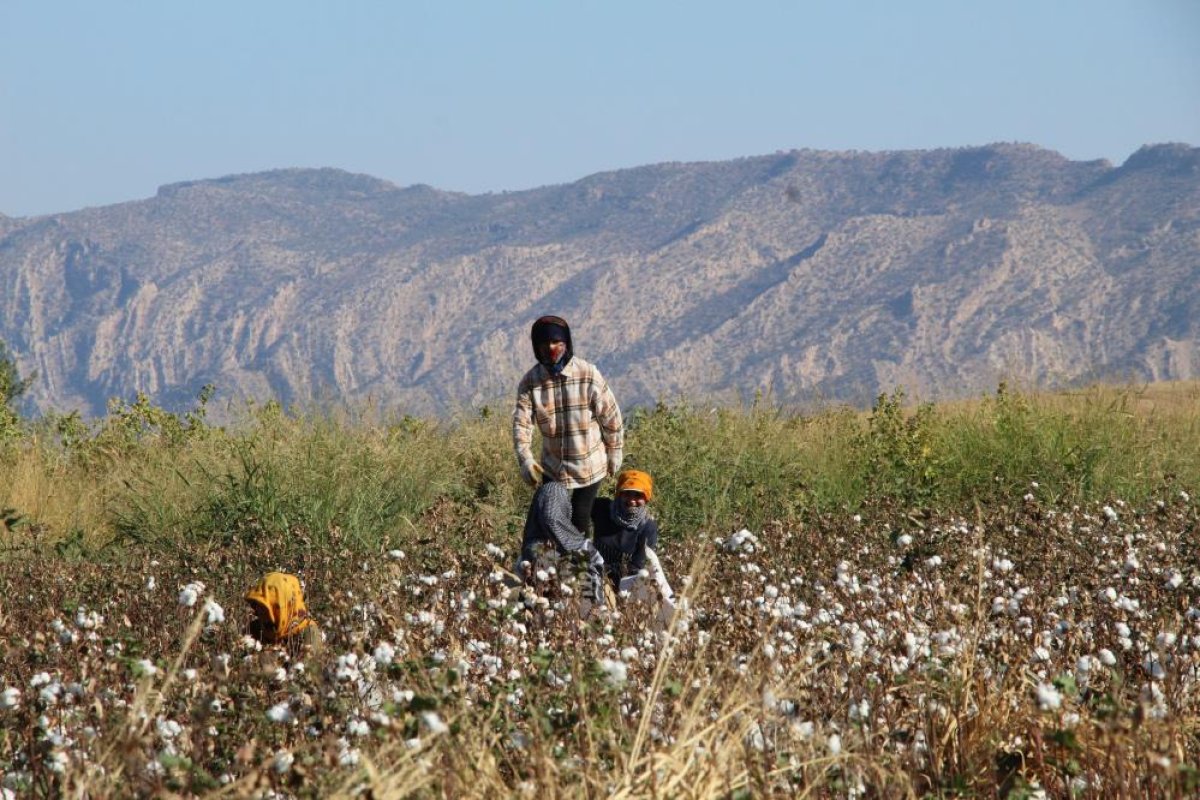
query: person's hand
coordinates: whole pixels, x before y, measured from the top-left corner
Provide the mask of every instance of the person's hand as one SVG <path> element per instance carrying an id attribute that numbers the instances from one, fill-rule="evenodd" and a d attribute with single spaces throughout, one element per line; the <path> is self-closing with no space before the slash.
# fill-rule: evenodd
<path id="1" fill-rule="evenodd" d="M 544 475 L 544 471 L 540 464 L 536 462 L 530 462 L 528 465 L 522 468 L 522 476 L 526 483 L 533 487 L 537 487 L 542 482 Z"/>
<path id="2" fill-rule="evenodd" d="M 607 465 L 607 477 L 615 477 L 620 470 L 622 462 L 621 456 L 610 453 L 608 456 Z"/>

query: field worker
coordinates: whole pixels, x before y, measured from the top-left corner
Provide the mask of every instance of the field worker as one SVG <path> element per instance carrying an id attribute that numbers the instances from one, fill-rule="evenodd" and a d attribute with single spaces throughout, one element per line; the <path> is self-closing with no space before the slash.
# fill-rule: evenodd
<path id="1" fill-rule="evenodd" d="M 636 470 L 625 470 L 618 475 L 613 498 L 600 498 L 593 507 L 594 543 L 604 559 L 610 577 L 615 585 L 624 577 L 644 569 L 646 548 L 657 547 L 658 528 L 656 521 L 651 515 L 647 504 L 653 496 L 653 481 L 649 474 Z"/>
<path id="2" fill-rule="evenodd" d="M 620 468 L 623 450 L 623 421 L 617 401 L 601 373 L 594 365 L 574 355 L 570 329 L 566 321 L 556 316 L 543 316 L 532 325 L 531 336 L 533 350 L 538 363 L 523 376 L 518 387 L 512 430 L 514 447 L 523 478 L 533 487 L 545 480 L 559 483 L 570 492 L 571 520 L 574 526 L 586 536 L 590 531 L 592 509 L 600 483 L 605 477 L 615 475 Z M 532 449 L 534 423 L 542 436 L 541 457 L 535 458 Z"/>
<path id="3" fill-rule="evenodd" d="M 270 572 L 245 594 L 245 599 L 255 615 L 249 626 L 249 634 L 264 644 L 283 644 L 289 647 L 307 645 L 316 650 L 320 648 L 321 635 L 318 627 L 307 611 L 300 583 L 296 576 L 279 572 Z"/>
<path id="4" fill-rule="evenodd" d="M 673 604 L 674 596 L 656 555 L 658 532 L 657 522 L 650 513 L 648 506 L 653 497 L 653 479 L 648 473 L 636 470 L 624 470 L 618 475 L 613 499 L 602 498 L 596 502 L 593 512 L 593 520 L 595 527 L 595 545 L 604 560 L 609 578 L 619 590 L 628 591 L 635 586 L 644 569 L 658 587 L 665 604 Z"/>
<path id="5" fill-rule="evenodd" d="M 515 571 L 522 579 L 526 579 L 536 563 L 538 551 L 546 542 L 552 544 L 559 553 L 575 556 L 586 563 L 587 581 L 583 597 L 597 607 L 606 605 L 603 584 L 604 560 L 590 539 L 578 530 L 571 520 L 570 492 L 562 482 L 548 481 L 542 484 L 535 493 L 528 513 L 522 541 L 521 552 Z"/>

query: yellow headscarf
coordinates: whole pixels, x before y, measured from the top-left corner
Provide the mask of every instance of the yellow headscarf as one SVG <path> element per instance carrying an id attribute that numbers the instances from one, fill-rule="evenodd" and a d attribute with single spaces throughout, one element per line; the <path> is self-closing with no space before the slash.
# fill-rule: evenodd
<path id="1" fill-rule="evenodd" d="M 274 628 L 273 633 L 275 642 L 295 634 L 316 623 L 309 616 L 305 605 L 299 580 L 293 575 L 279 572 L 271 572 L 264 576 L 257 585 L 246 593 L 245 599 L 265 609 Z"/>
<path id="2" fill-rule="evenodd" d="M 636 491 L 642 493 L 648 503 L 653 497 L 653 479 L 647 472 L 631 469 L 623 470 L 617 477 L 616 488 L 617 493 L 624 491 Z"/>

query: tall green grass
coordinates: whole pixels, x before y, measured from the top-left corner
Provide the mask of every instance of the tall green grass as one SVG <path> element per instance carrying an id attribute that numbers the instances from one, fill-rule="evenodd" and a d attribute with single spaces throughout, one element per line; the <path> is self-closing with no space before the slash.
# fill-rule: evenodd
<path id="1" fill-rule="evenodd" d="M 107 417 L 88 426 L 76 417 L 50 417 L 30 424 L 0 452 L 0 547 L 13 554 L 44 544 L 82 555 L 134 545 L 216 548 L 231 543 L 288 542 L 297 548 L 376 550 L 419 540 L 456 548 L 517 538 L 531 491 L 520 482 L 511 448 L 508 416 L 484 414 L 440 421 L 349 410 L 286 412 L 275 404 L 247 408 L 238 423 L 220 428 L 206 422 L 203 399 L 195 411 L 171 415 L 142 398 L 131 404 L 114 404 Z M 1041 495 L 1060 502 L 1143 501 L 1177 489 L 1200 490 L 1200 389 L 1189 384 L 1161 388 L 1099 387 L 1068 394 L 1045 395 L 1016 392 L 1003 385 L 995 394 L 965 403 L 911 406 L 901 393 L 881 395 L 868 413 L 842 407 L 804 413 L 759 404 L 742 408 L 702 409 L 680 405 L 635 410 L 627 415 L 626 465 L 648 470 L 657 480 L 653 507 L 667 539 L 869 509 L 968 511 L 977 503 L 1014 503 L 1037 481 Z"/>

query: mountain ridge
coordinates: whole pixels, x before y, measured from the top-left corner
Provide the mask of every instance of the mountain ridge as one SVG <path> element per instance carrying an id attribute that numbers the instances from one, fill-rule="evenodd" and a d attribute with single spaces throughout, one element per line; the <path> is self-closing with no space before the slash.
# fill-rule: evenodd
<path id="1" fill-rule="evenodd" d="M 1006 374 L 1050 387 L 1113 374 L 1151 381 L 1200 375 L 1200 291 L 1200 149 L 1180 144 L 1146 145 L 1117 167 L 1105 160 L 1073 161 L 1037 145 L 999 143 L 977 147 L 875 152 L 796 150 L 724 161 L 663 163 L 598 173 L 571 183 L 480 196 L 392 182 L 332 168 L 275 170 L 163 185 L 151 198 L 56 215 L 0 219 L 0 336 L 39 378 L 30 392 L 35 407 L 102 413 L 107 398 L 145 391 L 168 405 L 186 405 L 203 383 L 214 382 L 221 397 L 275 397 L 290 403 L 335 396 L 437 412 L 505 398 L 530 362 L 527 326 L 539 313 L 560 312 L 573 323 L 581 355 L 598 363 L 627 404 L 674 398 L 745 397 L 765 391 L 784 403 L 819 398 L 859 402 L 899 384 L 929 399 L 985 391 Z"/>

